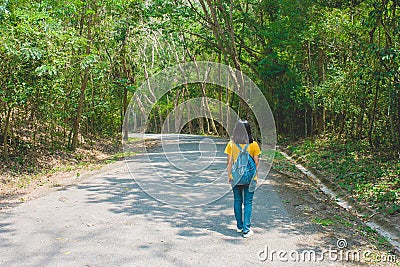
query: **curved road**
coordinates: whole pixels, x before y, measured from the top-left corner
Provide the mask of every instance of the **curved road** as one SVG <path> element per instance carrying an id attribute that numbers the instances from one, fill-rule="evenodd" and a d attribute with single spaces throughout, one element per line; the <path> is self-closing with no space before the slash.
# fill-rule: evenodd
<path id="1" fill-rule="evenodd" d="M 253 237 L 246 239 L 236 232 L 232 205 L 233 197 L 226 182 L 224 147 L 226 142 L 214 138 L 217 150 L 212 162 L 202 170 L 194 170 L 196 166 L 189 166 L 194 172 L 188 174 L 171 164 L 178 155 L 171 153 L 168 159 L 159 147 L 151 151 L 147 160 L 143 160 L 144 155 L 138 155 L 127 160 L 109 165 L 98 174 L 85 176 L 80 184 L 67 187 L 0 213 L 0 266 L 211 266 L 342 266 L 339 262 L 327 260 L 321 262 L 299 261 L 283 261 L 289 257 L 282 254 L 282 260 L 271 250 L 281 250 L 296 256 L 319 245 L 318 233 L 312 233 L 294 225 L 279 196 L 267 179 L 255 194 L 253 214 L 253 229 L 255 233 Z M 186 158 L 199 159 L 199 143 L 204 137 L 183 136 L 179 146 Z M 141 187 L 146 188 L 153 196 L 173 205 L 162 203 L 144 193 Z M 164 144 L 175 147 L 176 138 L 166 138 Z M 213 184 L 222 191 L 211 191 L 203 184 Z M 174 185 L 178 184 L 178 191 L 169 191 L 165 184 Z M 148 160 L 158 166 L 159 174 L 149 166 Z M 267 247 L 269 258 L 264 261 L 260 260 L 260 256 L 265 259 L 266 253 L 259 253 Z M 221 193 L 220 197 L 209 203 L 210 196 L 214 197 L 216 192 Z M 128 168 L 137 176 L 140 186 L 132 178 Z M 210 148 L 205 140 L 200 148 Z M 201 203 L 201 206 L 187 207 L 194 203 Z M 194 192 L 192 188 L 203 188 Z"/>

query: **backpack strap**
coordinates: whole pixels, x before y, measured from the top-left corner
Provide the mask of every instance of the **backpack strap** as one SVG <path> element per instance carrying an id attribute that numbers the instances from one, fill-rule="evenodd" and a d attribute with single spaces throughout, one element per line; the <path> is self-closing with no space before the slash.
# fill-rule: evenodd
<path id="1" fill-rule="evenodd" d="M 251 144 L 247 143 L 242 149 L 239 144 L 235 143 L 238 148 L 240 152 L 242 152 L 246 151 L 249 145 Z M 249 156 L 254 160 L 253 156 L 249 153 Z"/>
<path id="2" fill-rule="evenodd" d="M 247 143 L 242 149 L 241 146 L 239 144 L 235 143 L 238 148 L 239 148 L 240 152 L 242 152 L 246 151 L 249 145 L 249 143 Z"/>
<path id="3" fill-rule="evenodd" d="M 250 144 L 248 142 L 243 149 L 243 151 L 246 151 Z"/>

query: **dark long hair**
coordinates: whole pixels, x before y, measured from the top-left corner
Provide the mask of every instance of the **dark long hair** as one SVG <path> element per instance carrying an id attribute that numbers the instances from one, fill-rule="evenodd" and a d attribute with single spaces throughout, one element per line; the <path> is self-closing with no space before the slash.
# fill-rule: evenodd
<path id="1" fill-rule="evenodd" d="M 247 120 L 239 120 L 236 124 L 234 130 L 233 129 L 232 140 L 237 144 L 242 144 L 253 143 L 254 140 L 253 139 L 251 131 L 251 128 Z"/>

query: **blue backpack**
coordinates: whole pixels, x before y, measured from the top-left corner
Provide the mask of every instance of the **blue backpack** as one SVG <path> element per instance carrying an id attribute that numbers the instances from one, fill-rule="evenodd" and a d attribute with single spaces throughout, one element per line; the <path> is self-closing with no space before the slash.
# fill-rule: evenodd
<path id="1" fill-rule="evenodd" d="M 247 144 L 242 148 L 241 149 L 240 145 L 236 144 L 240 151 L 237 158 L 232 167 L 232 172 L 233 182 L 232 186 L 239 185 L 249 185 L 255 176 L 257 171 L 255 162 L 247 150 L 249 144 Z"/>

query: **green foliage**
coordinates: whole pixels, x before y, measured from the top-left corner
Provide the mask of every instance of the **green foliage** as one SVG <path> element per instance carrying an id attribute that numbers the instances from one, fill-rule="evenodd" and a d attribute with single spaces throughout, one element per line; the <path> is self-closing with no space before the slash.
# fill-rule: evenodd
<path id="1" fill-rule="evenodd" d="M 126 49 L 121 51 L 121 45 L 132 36 L 133 29 L 138 26 L 140 5 L 139 1 L 39 1 L 3 1 L 0 10 L 0 69 L 2 74 L 0 78 L 0 104 L 5 109 L 0 109 L 1 132 L 5 130 L 5 118 L 10 110 L 12 115 L 8 128 L 9 144 L 12 154 L 18 154 L 25 143 L 33 147 L 44 147 L 48 149 L 68 146 L 76 117 L 84 71 L 89 68 L 89 77 L 84 100 L 82 118 L 79 122 L 82 135 L 89 137 L 99 135 L 115 136 L 120 131 L 122 118 L 121 106 L 124 88 L 132 93 L 134 70 L 134 64 L 124 57 L 131 58 L 135 51 Z M 114 29 L 124 29 L 124 39 L 113 39 Z M 117 81 L 124 79 L 125 83 L 117 85 Z M 87 54 L 86 50 L 89 45 L 91 53 Z M 90 26 L 92 38 L 88 34 Z M 89 26 L 89 17 L 92 16 Z"/>
<path id="2" fill-rule="evenodd" d="M 295 157 L 303 161 L 307 165 L 321 172 L 332 184 L 338 188 L 347 191 L 346 195 L 350 196 L 352 200 L 361 203 L 366 203 L 368 207 L 380 212 L 388 214 L 394 214 L 400 212 L 400 163 L 397 153 L 384 150 L 372 150 L 366 141 L 346 141 L 335 139 L 321 138 L 315 141 L 307 140 L 303 143 L 289 148 Z"/>
<path id="3" fill-rule="evenodd" d="M 365 169 L 371 159 L 362 157 L 385 149 L 400 151 L 400 127 L 399 36 L 400 31 L 398 5 L 397 1 L 292 1 L 288 0 L 242 1 L 215 0 L 211 7 L 204 1 L 144 1 L 138 0 L 40 1 L 6 0 L 0 2 L 0 110 L 1 148 L 15 157 L 23 151 L 40 147 L 51 150 L 68 147 L 73 136 L 79 136 L 79 141 L 88 141 L 97 136 L 116 136 L 121 130 L 124 112 L 133 93 L 148 77 L 169 66 L 194 60 L 218 61 L 239 68 L 257 84 L 268 100 L 275 116 L 278 133 L 297 138 L 329 133 L 336 137 L 355 141 L 355 147 L 346 147 L 338 152 L 344 162 L 323 149 L 318 155 L 310 150 L 322 149 L 311 142 L 303 144 L 304 159 L 316 166 L 320 158 L 326 159 L 320 169 L 339 171 L 335 181 L 348 192 L 357 192 L 357 197 L 375 202 L 388 203 L 396 198 L 398 182 L 394 177 L 398 174 L 396 162 L 379 162 L 378 168 Z M 160 99 L 150 115 L 149 131 L 158 132 L 169 112 L 188 99 L 205 96 L 222 100 L 238 112 L 250 116 L 238 98 L 224 88 L 208 85 L 203 93 L 199 85 L 192 84 L 171 91 Z M 223 135 L 227 132 L 212 128 L 211 121 L 199 118 L 185 125 L 185 132 Z M 289 166 L 283 166 L 278 153 L 276 168 L 296 170 Z M 388 212 L 397 212 L 399 208 L 397 204 L 388 207 Z M 371 177 L 382 182 L 386 186 L 379 186 Z"/>

